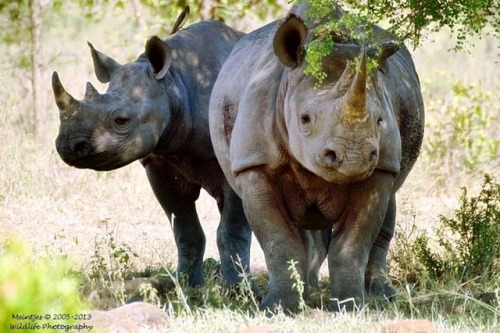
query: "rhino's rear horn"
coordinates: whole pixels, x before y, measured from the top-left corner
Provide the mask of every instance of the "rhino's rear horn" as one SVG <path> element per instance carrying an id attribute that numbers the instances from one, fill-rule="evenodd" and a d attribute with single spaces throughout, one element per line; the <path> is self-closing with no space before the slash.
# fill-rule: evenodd
<path id="1" fill-rule="evenodd" d="M 100 97 L 100 95 L 99 93 L 93 85 L 89 82 L 87 82 L 86 86 L 86 90 L 84 98 L 86 100 L 94 100 Z"/>
<path id="2" fill-rule="evenodd" d="M 54 93 L 56 103 L 60 111 L 61 116 L 67 115 L 71 115 L 79 106 L 79 101 L 74 98 L 68 93 L 65 90 L 59 79 L 57 72 L 54 72 L 52 76 L 52 85 Z"/>

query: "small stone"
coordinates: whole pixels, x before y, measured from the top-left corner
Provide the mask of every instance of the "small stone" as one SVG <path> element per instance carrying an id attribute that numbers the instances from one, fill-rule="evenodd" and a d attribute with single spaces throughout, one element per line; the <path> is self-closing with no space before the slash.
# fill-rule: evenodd
<path id="1" fill-rule="evenodd" d="M 143 324 L 156 326 L 169 324 L 167 318 L 164 312 L 163 312 L 157 307 L 149 303 L 141 302 L 133 302 L 135 303 L 130 303 L 110 311 L 115 317 L 122 318 L 126 318 L 137 324 Z"/>
<path id="2" fill-rule="evenodd" d="M 494 305 L 497 301 L 500 301 L 498 298 L 497 294 L 493 292 L 486 292 L 481 294 L 477 297 L 477 298 L 483 302 L 490 305 Z"/>
<path id="3" fill-rule="evenodd" d="M 445 305 L 445 312 L 449 314 L 461 315 L 465 314 L 465 310 L 463 306 L 461 305 L 457 305 L 450 303 L 449 303 Z"/>

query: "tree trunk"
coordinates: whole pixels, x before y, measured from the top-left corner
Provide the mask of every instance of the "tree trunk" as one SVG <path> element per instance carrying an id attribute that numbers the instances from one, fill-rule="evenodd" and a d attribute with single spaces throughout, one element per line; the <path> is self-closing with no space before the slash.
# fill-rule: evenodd
<path id="1" fill-rule="evenodd" d="M 203 20 L 214 19 L 218 19 L 216 16 L 216 9 L 218 4 L 218 0 L 210 0 L 206 1 L 200 1 L 199 4 L 198 11 L 201 15 Z"/>
<path id="2" fill-rule="evenodd" d="M 143 14 L 140 9 L 141 7 L 141 5 L 139 1 L 137 0 L 131 0 L 131 3 L 134 17 L 135 25 L 140 28 L 142 28 L 147 27 L 143 18 Z"/>
<path id="3" fill-rule="evenodd" d="M 30 12 L 30 20 L 31 24 L 30 28 L 31 36 L 31 48 L 30 52 L 32 77 L 31 79 L 33 103 L 33 107 L 32 128 L 37 137 L 41 138 L 45 131 L 45 128 L 47 124 L 46 113 L 44 109 L 44 100 L 43 96 L 41 70 L 42 66 L 41 41 L 42 18 L 41 16 L 42 6 L 39 0 L 29 0 Z"/>

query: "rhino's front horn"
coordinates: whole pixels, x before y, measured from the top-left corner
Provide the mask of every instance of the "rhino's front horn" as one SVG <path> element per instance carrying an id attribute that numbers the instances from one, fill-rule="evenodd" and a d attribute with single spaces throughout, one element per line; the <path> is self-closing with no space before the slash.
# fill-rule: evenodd
<path id="1" fill-rule="evenodd" d="M 359 67 L 356 72 L 355 76 L 346 94 L 345 107 L 345 118 L 352 120 L 360 120 L 365 118 L 367 114 L 366 103 L 366 78 L 367 74 L 366 63 L 366 51 L 362 49 L 361 58 L 359 62 Z"/>
<path id="2" fill-rule="evenodd" d="M 100 97 L 100 95 L 99 93 L 93 85 L 89 82 L 87 82 L 86 86 L 86 90 L 84 98 L 86 100 L 94 100 Z"/>
<path id="3" fill-rule="evenodd" d="M 74 98 L 68 93 L 65 90 L 61 83 L 57 72 L 54 72 L 52 78 L 52 85 L 54 93 L 56 103 L 60 111 L 61 116 L 68 116 L 74 113 L 74 112 L 79 106 L 79 101 Z"/>

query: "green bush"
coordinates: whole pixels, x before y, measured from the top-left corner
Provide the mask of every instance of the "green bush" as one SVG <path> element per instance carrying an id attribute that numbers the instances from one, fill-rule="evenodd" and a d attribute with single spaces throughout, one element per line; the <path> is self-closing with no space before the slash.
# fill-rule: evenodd
<path id="1" fill-rule="evenodd" d="M 109 219 L 105 219 L 100 222 L 105 227 L 105 233 L 104 237 L 98 238 L 96 235 L 94 253 L 91 258 L 91 279 L 120 280 L 128 277 L 134 274 L 134 267 L 132 267 L 132 259 L 138 257 L 137 253 L 128 245 L 122 242 L 123 243 L 118 244 L 112 230 L 109 229 Z"/>
<path id="2" fill-rule="evenodd" d="M 466 281 L 475 280 L 481 283 L 500 281 L 500 185 L 493 177 L 485 175 L 480 193 L 476 196 L 468 197 L 466 187 L 460 199 L 460 204 L 451 218 L 440 216 L 440 226 L 435 229 L 436 239 L 436 247 L 431 246 L 431 240 L 427 234 L 422 231 L 418 232 L 413 242 L 409 243 L 401 237 L 396 237 L 396 247 L 404 250 L 395 252 L 393 258 L 400 270 L 405 271 L 406 276 L 411 276 L 415 283 L 425 284 L 425 278 L 439 279 L 443 281 Z"/>
<path id="3" fill-rule="evenodd" d="M 81 319 L 83 304 L 80 299 L 78 291 L 78 282 L 75 276 L 71 276 L 68 261 L 56 261 L 43 258 L 33 260 L 26 246 L 16 241 L 9 241 L 0 253 L 0 332 L 42 330 L 47 332 L 54 331 L 63 331 L 71 325 L 80 325 L 75 322 Z"/>

